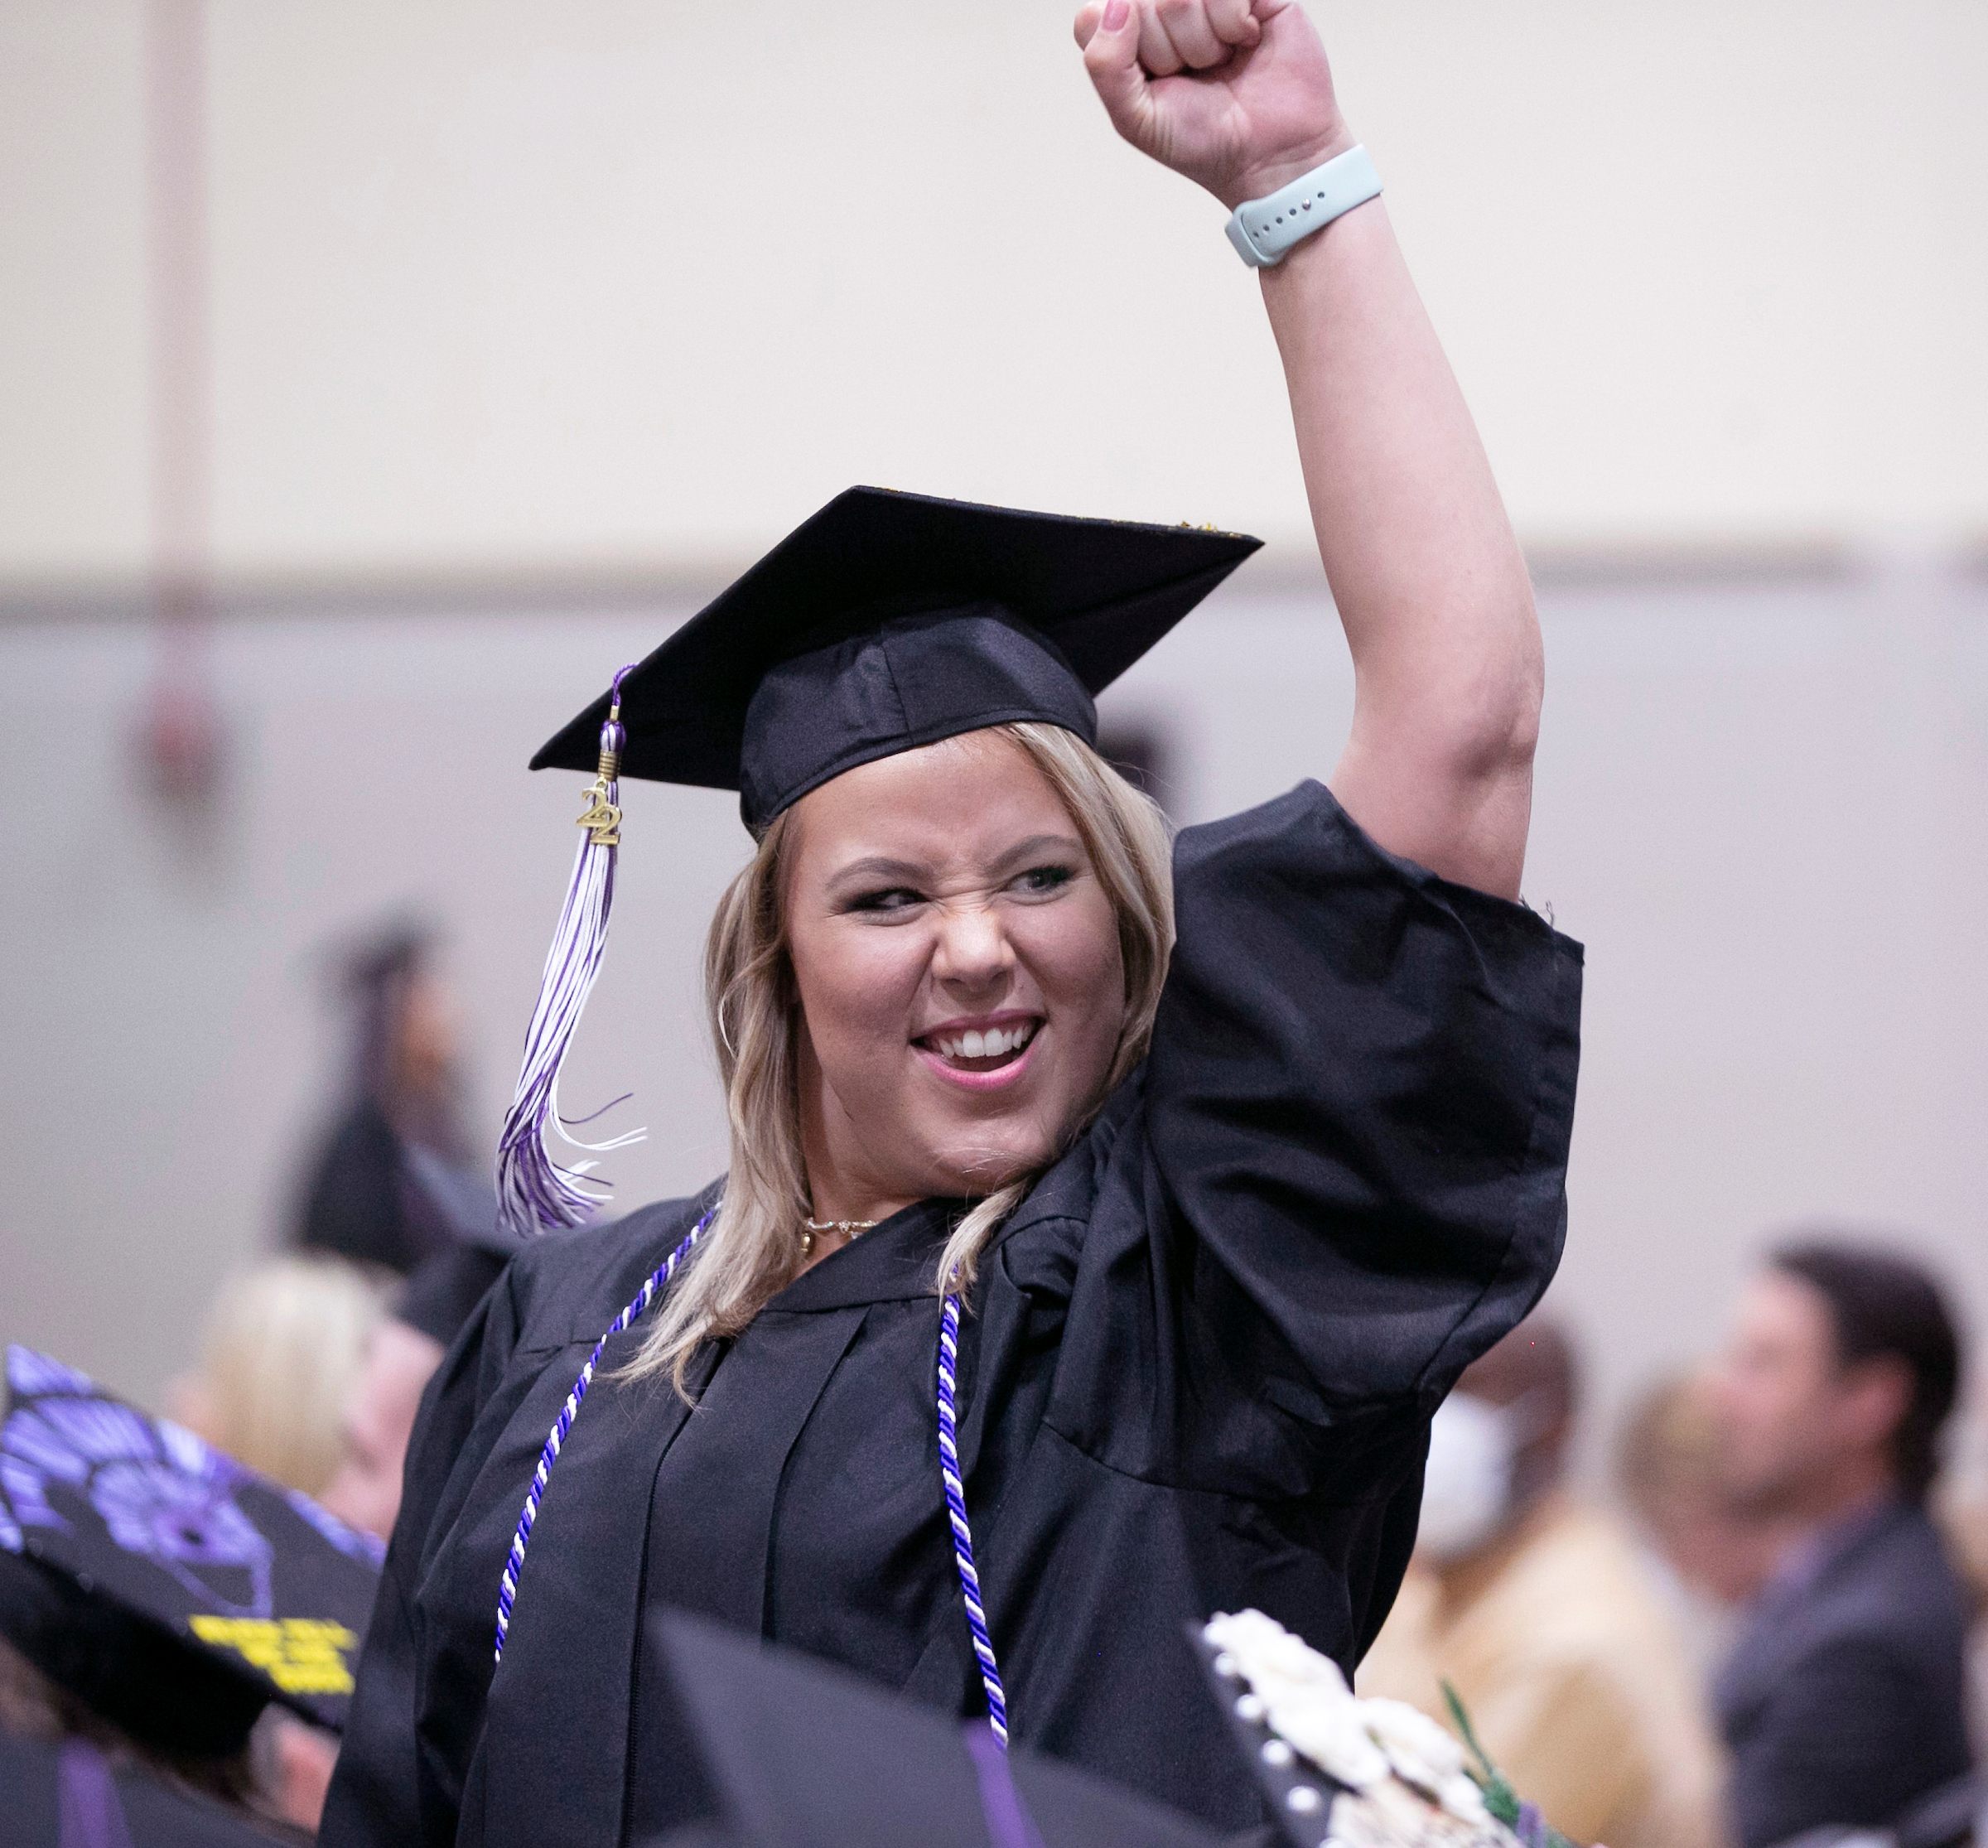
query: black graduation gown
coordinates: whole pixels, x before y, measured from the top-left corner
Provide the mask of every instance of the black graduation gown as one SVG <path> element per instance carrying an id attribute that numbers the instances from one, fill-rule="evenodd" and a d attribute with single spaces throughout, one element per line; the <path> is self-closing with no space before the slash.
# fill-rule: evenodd
<path id="1" fill-rule="evenodd" d="M 297 1229 L 297 1245 L 407 1275 L 449 1242 L 452 1233 L 441 1209 L 408 1172 L 407 1151 L 400 1136 L 378 1102 L 362 1097 L 341 1117 L 311 1166 Z"/>
<path id="2" fill-rule="evenodd" d="M 1560 1252 L 1577 1054 L 1580 949 L 1527 910 L 1445 881 L 1376 847 L 1315 783 L 1180 838 L 1175 861 L 1179 937 L 1147 1060 L 1020 1207 L 983 1258 L 963 1334 L 961 1448 L 970 1517 L 1015 1736 L 1228 1827 L 1260 1819 L 1259 1796 L 1209 1706 L 1183 1621 L 1255 1604 L 1351 1667 L 1384 1618 L 1413 1542 L 1429 1417 L 1463 1368 L 1516 1324 L 1543 1292 Z M 637 1647 L 644 1607 L 673 1603 L 830 1658 L 961 1713 L 982 1706 L 943 1513 L 934 1421 L 937 1250 L 957 1203 L 924 1202 L 819 1263 L 773 1300 L 741 1337 L 698 1357 L 695 1413 L 663 1382 L 616 1383 L 641 1327 L 613 1340 L 545 1493 L 495 1683 L 491 1645 L 499 1571 L 547 1432 L 594 1343 L 716 1193 L 543 1242 L 516 1260 L 452 1350 L 427 1399 L 321 1840 L 326 1843 L 614 1844 L 702 1807 L 674 1747 L 670 1701 Z"/>

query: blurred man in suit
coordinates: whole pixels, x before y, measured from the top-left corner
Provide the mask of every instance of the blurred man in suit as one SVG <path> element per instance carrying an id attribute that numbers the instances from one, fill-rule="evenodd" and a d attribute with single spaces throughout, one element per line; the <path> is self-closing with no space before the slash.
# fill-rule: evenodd
<path id="1" fill-rule="evenodd" d="M 1741 1848 L 1762 1848 L 1826 1826 L 1887 1826 L 1970 1770 L 1964 1706 L 1965 1615 L 1960 1590 L 1923 1504 L 1938 1469 L 1938 1435 L 1957 1397 L 1960 1344 L 1939 1289 L 1919 1267 L 1889 1252 L 1822 1240 L 1783 1247 L 1749 1285 L 1714 1383 L 1728 1490 L 1742 1506 L 1790 1524 L 1785 1543 L 1716 1686 L 1720 1722 L 1734 1761 L 1730 1802 Z"/>
<path id="2" fill-rule="evenodd" d="M 1630 1537 L 1610 1515 L 1570 1495 L 1562 1481 L 1580 1396 L 1573 1352 L 1560 1328 L 1536 1314 L 1469 1369 L 1436 1417 L 1415 1564 L 1382 1633 L 1358 1672 L 1358 1692 L 1399 1697 L 1446 1720 L 1440 1683 L 1450 1682 L 1468 1705 L 1478 1735 L 1516 1788 L 1571 1838 L 1623 1848 L 1711 1848 L 1720 1841 L 1720 1765 L 1697 1677 L 1689 1667 L 1678 1627 L 1646 1575 Z"/>

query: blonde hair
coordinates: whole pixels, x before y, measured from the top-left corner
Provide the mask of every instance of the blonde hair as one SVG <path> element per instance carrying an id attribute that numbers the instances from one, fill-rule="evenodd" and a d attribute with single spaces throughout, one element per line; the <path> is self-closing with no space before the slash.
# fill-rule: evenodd
<path id="1" fill-rule="evenodd" d="M 719 1210 L 625 1371 L 631 1378 L 668 1371 L 682 1392 L 689 1358 L 702 1339 L 737 1334 L 800 1268 L 799 1223 L 812 1212 L 801 1149 L 797 1048 L 799 1009 L 787 951 L 782 903 L 784 861 L 795 812 L 789 808 L 765 831 L 755 856 L 726 890 L 710 927 L 704 964 L 707 1007 L 727 1102 L 731 1163 Z M 1045 723 L 1017 722 L 986 728 L 1017 747 L 1050 785 L 1070 817 L 1117 918 L 1125 983 L 1125 1012 L 1114 1056 L 1104 1082 L 1047 1160 L 1060 1156 L 1146 1050 L 1174 938 L 1170 827 L 1159 808 L 1074 733 Z M 980 1253 L 1043 1170 L 1003 1179 L 953 1227 L 932 1285 L 963 1292 L 973 1281 Z"/>
<path id="2" fill-rule="evenodd" d="M 336 1258 L 290 1255 L 265 1262 L 229 1281 L 208 1315 L 200 1368 L 175 1386 L 173 1412 L 207 1441 L 279 1484 L 315 1495 L 325 1489 L 343 1458 L 345 1412 L 382 1309 L 381 1292 L 357 1268 Z"/>

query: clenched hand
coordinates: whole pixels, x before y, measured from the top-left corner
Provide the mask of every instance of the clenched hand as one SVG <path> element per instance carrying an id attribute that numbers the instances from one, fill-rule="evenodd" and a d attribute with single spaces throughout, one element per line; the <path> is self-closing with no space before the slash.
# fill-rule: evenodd
<path id="1" fill-rule="evenodd" d="M 1118 133 L 1144 153 L 1199 183 L 1229 207 L 1271 192 L 1353 144 L 1338 107 L 1328 61 L 1318 36 L 1296 0 L 1088 0 L 1075 19 L 1074 33 L 1094 85 Z"/>

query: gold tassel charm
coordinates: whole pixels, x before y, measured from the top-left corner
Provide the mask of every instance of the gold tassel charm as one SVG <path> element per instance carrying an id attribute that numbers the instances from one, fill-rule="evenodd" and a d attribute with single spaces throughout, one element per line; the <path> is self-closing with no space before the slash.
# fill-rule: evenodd
<path id="1" fill-rule="evenodd" d="M 610 778 L 605 774 L 597 777 L 586 791 L 587 806 L 577 819 L 577 825 L 587 829 L 591 846 L 613 847 L 620 844 L 620 807 L 609 799 Z"/>
<path id="2" fill-rule="evenodd" d="M 615 848 L 620 843 L 620 807 L 610 799 L 616 792 L 620 752 L 606 741 L 621 736 L 619 723 L 620 700 L 618 676 L 599 758 L 597 776 L 585 793 L 587 803 L 577 824 L 588 830 L 589 845 Z"/>

